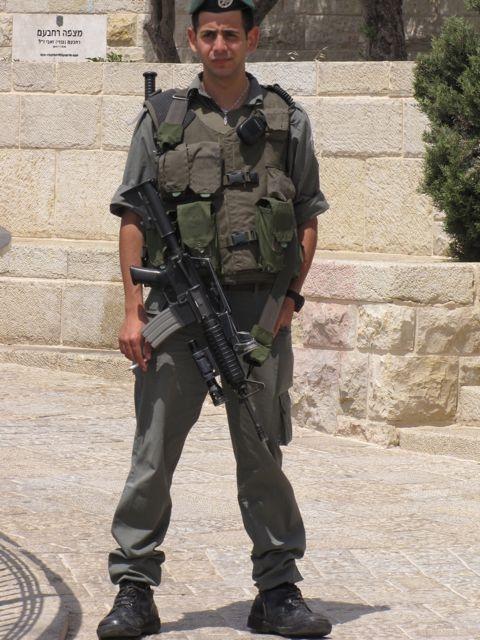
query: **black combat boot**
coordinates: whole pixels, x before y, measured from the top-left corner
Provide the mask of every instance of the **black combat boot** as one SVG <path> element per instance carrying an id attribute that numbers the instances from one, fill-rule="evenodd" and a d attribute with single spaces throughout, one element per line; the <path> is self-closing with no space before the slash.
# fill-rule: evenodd
<path id="1" fill-rule="evenodd" d="M 119 590 L 111 610 L 99 624 L 97 630 L 98 638 L 136 638 L 145 635 L 154 634 L 160 631 L 160 621 L 157 609 L 153 599 L 153 592 L 149 585 L 143 583 L 126 580 L 121 582 Z"/>
<path id="2" fill-rule="evenodd" d="M 328 620 L 320 615 L 312 612 L 305 602 L 300 591 L 294 584 L 285 583 L 272 589 L 261 592 L 255 598 L 247 623 L 249 628 L 258 633 L 271 633 L 290 638 L 323 638 L 331 632 L 332 626 Z"/>

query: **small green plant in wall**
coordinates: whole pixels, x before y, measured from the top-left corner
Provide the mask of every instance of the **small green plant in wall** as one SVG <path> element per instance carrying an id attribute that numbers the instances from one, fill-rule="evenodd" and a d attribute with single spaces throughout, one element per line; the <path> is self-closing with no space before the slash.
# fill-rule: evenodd
<path id="1" fill-rule="evenodd" d="M 445 213 L 445 229 L 451 238 L 450 251 L 452 257 L 466 261 L 480 261 L 480 36 L 472 23 L 467 19 L 455 17 L 447 20 L 439 37 L 435 38 L 430 52 L 419 56 L 415 74 L 414 86 L 415 96 L 422 110 L 430 119 L 430 128 L 424 135 L 426 147 L 424 176 L 422 190 L 431 197 L 436 207 Z M 468 9 L 480 12 L 480 0 L 466 0 L 465 4 Z"/>
<path id="2" fill-rule="evenodd" d="M 107 59 L 100 57 L 88 58 L 89 61 L 96 62 L 122 62 L 123 60 L 123 55 L 118 53 L 112 52 L 108 52 L 106 58 Z"/>

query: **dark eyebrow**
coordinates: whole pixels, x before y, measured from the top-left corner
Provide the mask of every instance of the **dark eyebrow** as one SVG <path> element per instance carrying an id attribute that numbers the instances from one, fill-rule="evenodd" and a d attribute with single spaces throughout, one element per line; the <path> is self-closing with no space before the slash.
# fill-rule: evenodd
<path id="1" fill-rule="evenodd" d="M 200 36 L 204 36 L 221 33 L 225 35 L 238 35 L 241 31 L 234 28 L 230 28 L 221 30 L 212 29 L 208 29 L 200 30 Z"/>

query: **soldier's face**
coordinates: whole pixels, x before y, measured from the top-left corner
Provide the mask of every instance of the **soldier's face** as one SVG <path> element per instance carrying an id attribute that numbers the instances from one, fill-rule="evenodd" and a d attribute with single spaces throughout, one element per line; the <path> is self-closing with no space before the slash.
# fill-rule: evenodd
<path id="1" fill-rule="evenodd" d="M 240 70 L 244 69 L 247 56 L 257 48 L 259 34 L 259 30 L 256 26 L 247 34 L 244 28 L 241 11 L 233 11 L 220 13 L 200 12 L 198 29 L 189 28 L 188 34 L 190 47 L 199 57 L 204 66 L 204 69 L 212 75 L 226 78 L 234 75 Z"/>

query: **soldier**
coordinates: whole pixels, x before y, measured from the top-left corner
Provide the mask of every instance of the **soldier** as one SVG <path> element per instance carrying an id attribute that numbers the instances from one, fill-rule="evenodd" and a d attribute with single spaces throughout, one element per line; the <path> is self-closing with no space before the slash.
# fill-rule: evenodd
<path id="1" fill-rule="evenodd" d="M 160 549 L 169 524 L 171 510 L 170 485 L 187 434 L 198 418 L 207 391 L 186 344 L 193 338 L 201 340 L 200 329 L 193 324 L 178 331 L 154 351 L 140 334 L 148 318 L 162 309 L 163 293 L 152 288 L 144 306 L 141 287 L 132 285 L 129 265 L 141 265 L 144 242 L 150 265 L 159 266 L 164 258 L 161 238 L 142 224 L 141 211 L 127 193 L 132 186 L 155 179 L 166 209 L 175 212 L 182 243 L 210 256 L 218 271 L 239 330 L 251 331 L 263 310 L 275 278 L 284 263 L 283 249 L 272 220 L 281 220 L 282 232 L 297 238 L 299 262 L 275 325 L 270 357 L 253 373 L 265 388 L 252 399 L 268 438 L 268 450 L 261 445 L 243 406 L 232 392 L 226 387 L 228 423 L 237 465 L 238 499 L 245 528 L 252 541 L 253 579 L 258 590 L 247 624 L 253 631 L 293 637 L 325 637 L 332 629 L 329 621 L 308 609 L 296 584 L 302 579 L 295 563 L 305 552 L 305 531 L 292 488 L 283 472 L 281 447 L 291 440 L 290 400 L 288 390 L 292 383 L 293 363 L 290 328 L 293 315 L 304 303 L 300 291 L 311 264 L 317 243 L 317 216 L 329 208 L 319 188 L 318 170 L 308 117 L 280 87 L 263 87 L 245 69 L 246 57 L 256 49 L 260 31 L 254 24 L 254 0 L 191 0 L 192 25 L 187 32 L 190 46 L 200 59 L 204 69 L 187 90 L 158 93 L 149 100 L 134 133 L 122 183 L 112 200 L 111 211 L 121 217 L 120 258 L 124 283 L 126 316 L 119 335 L 120 351 L 138 365 L 135 394 L 137 422 L 130 473 L 113 520 L 112 532 L 119 546 L 109 556 L 110 579 L 120 587 L 112 609 L 98 626 L 98 638 L 132 637 L 159 632 L 160 622 L 151 587 L 159 585 L 164 554 Z M 240 127 L 253 116 L 259 116 L 253 129 Z"/>

